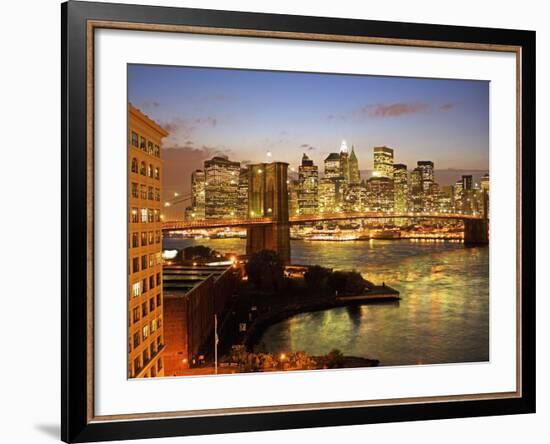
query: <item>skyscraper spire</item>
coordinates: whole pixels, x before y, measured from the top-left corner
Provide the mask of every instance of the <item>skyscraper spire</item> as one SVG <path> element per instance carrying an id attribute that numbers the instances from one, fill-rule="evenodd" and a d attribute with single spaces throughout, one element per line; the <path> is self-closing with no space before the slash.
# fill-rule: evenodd
<path id="1" fill-rule="evenodd" d="M 348 149 L 347 144 L 345 139 L 341 141 L 340 153 L 348 153 Z"/>

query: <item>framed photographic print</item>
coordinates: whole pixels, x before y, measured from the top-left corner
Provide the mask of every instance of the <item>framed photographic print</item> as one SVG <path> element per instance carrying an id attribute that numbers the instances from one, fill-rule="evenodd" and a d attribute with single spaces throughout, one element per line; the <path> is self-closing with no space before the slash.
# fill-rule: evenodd
<path id="1" fill-rule="evenodd" d="M 68 1 L 62 5 L 62 188 L 63 192 L 62 337 L 62 439 L 67 442 L 81 442 L 535 412 L 535 32 L 525 31 Z"/>

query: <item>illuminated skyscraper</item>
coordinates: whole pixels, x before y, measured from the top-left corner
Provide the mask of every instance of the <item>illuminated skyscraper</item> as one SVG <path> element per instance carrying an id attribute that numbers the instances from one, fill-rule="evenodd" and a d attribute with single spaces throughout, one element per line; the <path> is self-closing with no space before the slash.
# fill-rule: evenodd
<path id="1" fill-rule="evenodd" d="M 472 175 L 462 175 L 461 179 L 462 183 L 462 189 L 465 190 L 469 190 L 473 188 L 473 179 Z"/>
<path id="2" fill-rule="evenodd" d="M 336 179 L 341 177 L 340 156 L 338 153 L 330 153 L 328 157 L 324 161 L 324 177 L 331 179 Z"/>
<path id="3" fill-rule="evenodd" d="M 318 208 L 318 167 L 314 165 L 313 161 L 304 153 L 302 158 L 302 162 L 299 168 L 299 178 L 298 205 L 300 214 L 314 214 Z"/>
<path id="4" fill-rule="evenodd" d="M 349 159 L 349 183 L 352 184 L 359 184 L 361 181 L 358 160 L 355 153 L 354 147 L 352 144 L 352 150 Z"/>
<path id="5" fill-rule="evenodd" d="M 382 211 L 387 212 L 394 211 L 394 184 L 393 180 L 386 177 L 372 177 L 367 181 L 366 194 L 367 207 L 368 207 L 370 211 Z"/>
<path id="6" fill-rule="evenodd" d="M 247 168 L 241 168 L 239 175 L 238 193 L 237 204 L 237 217 L 242 218 L 248 218 L 248 184 L 249 176 Z"/>
<path id="7" fill-rule="evenodd" d="M 422 176 L 422 172 L 419 168 L 415 168 L 411 173 L 410 178 L 410 206 L 413 211 L 418 212 L 423 211 L 423 199 Z"/>
<path id="8" fill-rule="evenodd" d="M 480 180 L 480 187 L 482 191 L 489 192 L 489 174 L 487 173 L 482 176 Z"/>
<path id="9" fill-rule="evenodd" d="M 431 188 L 434 182 L 434 163 L 431 161 L 417 161 L 417 168 L 421 171 L 422 188 L 423 193 L 430 193 Z"/>
<path id="10" fill-rule="evenodd" d="M 335 180 L 325 177 L 319 180 L 319 186 L 318 196 L 319 204 L 319 212 L 324 213 L 331 213 L 336 211 L 337 205 L 337 184 Z"/>
<path id="11" fill-rule="evenodd" d="M 363 184 L 357 183 L 353 183 L 351 184 L 345 184 L 343 188 L 343 207 L 344 211 L 351 212 L 359 212 L 364 211 L 367 205 L 367 192 L 366 188 Z"/>
<path id="12" fill-rule="evenodd" d="M 191 190 L 192 194 L 191 205 L 191 218 L 195 220 L 200 220 L 205 218 L 205 174 L 203 170 L 197 170 L 192 173 L 191 182 Z"/>
<path id="13" fill-rule="evenodd" d="M 379 178 L 386 178 L 393 179 L 393 167 L 394 149 L 384 146 L 380 147 L 374 147 L 373 151 L 374 157 L 374 169 L 373 176 Z"/>
<path id="14" fill-rule="evenodd" d="M 299 187 L 299 180 L 288 180 L 288 199 L 289 215 L 292 216 L 299 215 L 298 197 Z"/>
<path id="15" fill-rule="evenodd" d="M 394 179 L 395 207 L 395 211 L 402 212 L 408 211 L 409 203 L 409 190 L 408 175 L 407 166 L 404 164 L 394 164 L 394 171 L 393 175 Z"/>
<path id="16" fill-rule="evenodd" d="M 217 156 L 204 162 L 205 180 L 205 215 L 206 219 L 232 218 L 236 216 L 238 198 L 240 163 L 231 161 L 225 156 Z"/>
<path id="17" fill-rule="evenodd" d="M 128 116 L 129 195 L 128 254 L 128 360 L 127 365 L 129 378 L 164 376 L 163 354 L 164 350 L 164 333 L 162 275 L 162 245 L 161 236 L 162 224 L 160 219 L 162 163 L 160 156 L 160 141 L 169 134 L 159 125 L 130 104 Z"/>
<path id="18" fill-rule="evenodd" d="M 344 139 L 341 144 L 340 151 L 340 175 L 343 179 L 344 183 L 350 183 L 350 173 L 349 156 L 347 144 Z"/>

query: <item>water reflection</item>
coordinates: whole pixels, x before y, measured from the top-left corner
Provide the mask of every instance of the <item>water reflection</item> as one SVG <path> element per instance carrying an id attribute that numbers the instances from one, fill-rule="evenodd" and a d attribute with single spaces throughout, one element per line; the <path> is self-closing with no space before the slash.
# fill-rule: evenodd
<path id="1" fill-rule="evenodd" d="M 368 279 L 376 283 L 384 282 L 400 291 L 402 299 L 398 305 L 381 304 L 356 307 L 345 307 L 319 312 L 302 314 L 272 326 L 266 331 L 262 339 L 268 350 L 275 352 L 304 350 L 314 355 L 327 353 L 331 348 L 338 348 L 345 354 L 379 359 L 382 365 L 398 365 L 485 361 L 489 359 L 489 286 L 488 277 L 489 251 L 488 247 L 466 248 L 462 244 L 446 243 L 413 243 L 406 241 L 389 241 L 377 240 L 372 242 L 316 242 L 292 241 L 292 259 L 294 263 L 317 264 L 338 269 L 357 269 Z M 202 244 L 221 252 L 244 252 L 245 241 L 241 239 L 202 239 L 198 240 L 166 238 L 164 248 L 182 248 L 189 245 Z"/>

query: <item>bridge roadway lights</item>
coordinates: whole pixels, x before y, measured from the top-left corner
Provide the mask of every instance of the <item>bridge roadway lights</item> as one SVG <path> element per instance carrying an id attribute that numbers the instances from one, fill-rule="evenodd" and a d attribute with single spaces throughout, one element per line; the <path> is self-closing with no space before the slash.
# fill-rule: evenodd
<path id="1" fill-rule="evenodd" d="M 489 223 L 488 219 L 464 219 L 464 245 L 485 245 L 489 243 Z"/>

